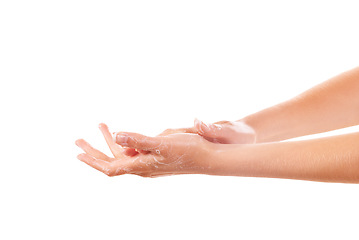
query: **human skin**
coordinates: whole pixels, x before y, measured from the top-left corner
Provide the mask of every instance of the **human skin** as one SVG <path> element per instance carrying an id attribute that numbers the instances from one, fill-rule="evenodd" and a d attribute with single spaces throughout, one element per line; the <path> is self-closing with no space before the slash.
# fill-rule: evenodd
<path id="1" fill-rule="evenodd" d="M 234 145 L 216 144 L 212 159 L 215 164 L 213 167 L 215 175 L 261 177 L 295 179 L 326 182 L 359 183 L 359 133 L 352 133 L 343 135 L 300 141 L 276 142 L 242 145 Z"/>
<path id="2" fill-rule="evenodd" d="M 206 124 L 202 121 L 195 119 L 194 126 L 189 128 L 175 129 L 167 129 L 158 136 L 163 136 L 175 133 L 192 133 L 199 134 L 207 140 L 215 143 L 232 144 L 248 144 L 256 142 L 256 134 L 254 129 L 250 126 L 242 121 L 220 121 L 213 123 Z"/>
<path id="3" fill-rule="evenodd" d="M 127 140 L 121 142 L 123 146 L 130 147 L 139 151 L 135 156 L 129 156 L 124 153 L 124 149 L 118 144 L 122 138 L 117 137 L 117 143 L 109 131 L 108 126 L 102 123 L 99 127 L 114 157 L 110 157 L 98 150 L 94 148 L 84 140 L 80 139 L 76 141 L 76 145 L 82 149 L 85 153 L 78 155 L 78 159 L 109 176 L 113 176 L 125 174 L 133 174 L 145 177 L 152 177 L 177 174 L 192 174 L 204 172 L 208 167 L 207 157 L 213 144 L 196 134 L 177 133 L 166 136 L 160 136 L 153 138 L 134 133 L 130 133 L 126 134 Z"/>
<path id="4" fill-rule="evenodd" d="M 356 125 L 359 125 L 359 66 L 332 78 L 287 101 L 248 116 L 240 120 L 250 126 L 256 131 L 256 143 L 279 141 L 312 134 L 320 133 Z"/>
<path id="5" fill-rule="evenodd" d="M 100 128 L 104 135 L 106 140 L 110 147 L 119 150 L 114 158 L 109 157 L 92 147 L 81 138 L 75 143 L 86 152 L 77 156 L 81 161 L 110 176 L 129 174 L 134 174 L 146 177 L 154 177 L 177 174 L 200 174 L 234 176 L 281 178 L 328 182 L 359 183 L 359 133 L 355 133 L 337 136 L 301 141 L 281 142 L 254 144 L 218 144 L 208 141 L 196 134 L 186 133 L 177 133 L 166 136 L 150 137 L 135 133 L 117 133 L 115 141 L 105 125 L 101 123 Z M 146 151 L 146 153 L 139 153 L 134 156 L 128 156 L 122 153 L 120 146 Z"/>
<path id="6" fill-rule="evenodd" d="M 78 145 L 87 153 L 79 155 L 79 159 L 85 162 L 110 176 L 128 173 L 137 174 L 143 176 L 159 176 L 169 174 L 200 173 L 205 174 L 285 178 L 319 181 L 358 183 L 359 141 L 358 133 L 349 134 L 334 137 L 293 142 L 274 142 L 300 136 L 328 131 L 359 124 L 359 67 L 337 76 L 311 89 L 288 101 L 266 109 L 234 122 L 224 121 L 213 124 L 206 124 L 196 120 L 193 128 L 173 129 L 167 130 L 155 138 L 146 137 L 138 134 L 126 133 L 129 142 L 117 138 L 117 146 L 108 130 L 102 130 L 112 151 L 116 153 L 115 158 L 109 158 L 93 148 L 83 140 L 76 141 Z M 156 144 L 150 148 L 146 147 L 147 142 L 157 143 L 161 142 L 161 149 Z M 187 163 L 181 166 L 176 166 L 183 161 Z M 258 143 L 256 144 L 242 144 L 244 143 Z"/>
<path id="7" fill-rule="evenodd" d="M 171 129 L 167 129 L 157 136 L 165 136 L 177 133 L 190 133 L 197 134 L 201 136 L 207 140 L 214 143 L 231 144 L 251 144 L 256 142 L 256 134 L 253 128 L 241 121 L 221 121 L 209 124 L 207 124 L 195 118 L 194 126 L 189 128 Z M 129 156 L 133 156 L 138 153 L 135 149 L 131 148 L 127 148 L 123 153 Z M 140 152 L 145 153 L 145 150 Z"/>
<path id="8" fill-rule="evenodd" d="M 212 142 L 223 143 L 239 143 L 244 144 L 280 141 L 292 138 L 339 129 L 359 124 L 359 66 L 332 78 L 287 101 L 255 113 L 236 121 L 222 121 L 210 124 L 206 124 L 196 119 L 194 126 L 189 128 L 173 129 L 168 129 L 161 133 L 161 136 L 176 133 L 197 133 Z"/>

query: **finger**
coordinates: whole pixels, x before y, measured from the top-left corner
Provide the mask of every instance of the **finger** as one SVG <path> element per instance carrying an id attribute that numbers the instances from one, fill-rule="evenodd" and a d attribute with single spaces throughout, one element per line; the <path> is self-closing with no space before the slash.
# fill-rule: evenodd
<path id="1" fill-rule="evenodd" d="M 101 131 L 105 139 L 105 140 L 114 156 L 117 157 L 119 157 L 123 155 L 123 151 L 122 147 L 117 144 L 116 143 L 113 136 L 110 132 L 107 125 L 103 123 L 101 123 L 100 125 L 99 123 L 99 128 Z"/>
<path id="2" fill-rule="evenodd" d="M 215 138 L 205 137 L 207 136 L 202 136 L 203 138 L 210 142 L 215 143 L 222 143 L 219 139 Z"/>
<path id="3" fill-rule="evenodd" d="M 150 154 L 151 152 L 147 150 L 137 150 L 139 153 L 144 154 Z"/>
<path id="4" fill-rule="evenodd" d="M 124 148 L 123 154 L 127 156 L 131 156 L 131 157 L 135 156 L 140 153 L 143 154 L 149 154 L 150 152 L 151 151 L 141 150 L 136 149 L 138 150 L 131 148 L 126 148 L 125 150 Z"/>
<path id="5" fill-rule="evenodd" d="M 162 138 L 160 137 L 148 137 L 140 134 L 134 133 L 130 133 L 122 132 L 116 134 L 116 143 L 120 145 L 132 148 L 139 150 L 150 151 L 159 150 L 161 150 L 165 147 L 162 143 Z"/>
<path id="6" fill-rule="evenodd" d="M 97 159 L 87 154 L 84 153 L 77 156 L 77 158 L 83 162 L 96 169 L 108 175 L 110 175 L 111 171 L 110 167 L 108 162 Z"/>
<path id="7" fill-rule="evenodd" d="M 197 130 L 198 134 L 204 136 L 208 138 L 216 138 L 220 137 L 221 133 L 221 126 L 217 124 L 207 124 L 197 119 L 195 119 L 194 124 L 195 129 Z"/>
<path id="8" fill-rule="evenodd" d="M 180 133 L 197 133 L 197 130 L 195 128 L 191 127 L 192 128 L 187 128 L 171 129 L 167 129 L 157 136 L 166 136 L 171 134 Z"/>
<path id="9" fill-rule="evenodd" d="M 89 143 L 82 139 L 80 139 L 75 142 L 77 146 L 81 148 L 83 150 L 88 154 L 96 158 L 101 159 L 107 161 L 111 160 L 110 159 L 110 157 L 109 157 L 100 151 L 92 147 Z"/>
<path id="10" fill-rule="evenodd" d="M 136 155 L 140 152 L 137 152 L 135 149 L 131 148 L 125 148 L 123 153 L 127 156 L 131 156 L 131 157 Z"/>
<path id="11" fill-rule="evenodd" d="M 226 120 L 221 120 L 223 121 L 218 121 L 213 124 L 227 125 L 232 123 L 231 122 Z"/>
<path id="12" fill-rule="evenodd" d="M 148 177 L 153 178 L 162 177 L 169 176 L 177 175 L 174 173 L 162 173 L 160 174 L 153 174 Z"/>

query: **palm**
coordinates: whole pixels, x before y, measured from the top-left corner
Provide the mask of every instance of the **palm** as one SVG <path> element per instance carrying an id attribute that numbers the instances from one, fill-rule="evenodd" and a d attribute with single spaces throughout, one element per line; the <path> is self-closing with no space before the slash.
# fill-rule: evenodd
<path id="1" fill-rule="evenodd" d="M 114 157 L 110 157 L 98 150 L 91 146 L 89 143 L 82 139 L 76 140 L 76 145 L 80 147 L 86 153 L 78 155 L 78 158 L 98 170 L 101 171 L 110 176 L 119 174 L 121 171 L 126 172 L 126 168 L 121 169 L 121 162 L 127 162 L 129 157 L 124 155 L 122 147 L 116 144 L 108 128 L 105 124 L 100 124 L 99 127 Z"/>
<path id="2" fill-rule="evenodd" d="M 191 158 L 187 157 L 186 152 L 191 152 L 190 150 L 191 144 L 195 144 L 201 141 L 204 141 L 200 136 L 192 134 L 176 134 L 163 138 L 164 142 L 159 143 L 158 146 L 154 152 L 138 153 L 134 156 L 129 156 L 125 154 L 122 146 L 118 145 L 105 124 L 100 124 L 99 127 L 114 157 L 110 157 L 98 150 L 94 148 L 88 143 L 82 139 L 76 141 L 76 145 L 85 151 L 85 153 L 79 155 L 78 158 L 94 168 L 110 176 L 120 175 L 128 173 L 148 177 L 154 177 L 178 174 L 190 173 L 191 171 L 196 169 L 195 163 L 191 162 Z"/>

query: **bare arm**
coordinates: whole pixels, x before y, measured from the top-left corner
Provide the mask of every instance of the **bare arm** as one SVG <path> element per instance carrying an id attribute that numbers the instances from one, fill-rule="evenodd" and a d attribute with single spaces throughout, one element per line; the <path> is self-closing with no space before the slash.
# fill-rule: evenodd
<path id="1" fill-rule="evenodd" d="M 217 144 L 209 142 L 196 134 L 174 134 L 167 136 L 150 137 L 135 133 L 118 133 L 115 142 L 119 145 L 147 151 L 146 155 L 141 153 L 131 157 L 116 151 L 122 147 L 115 143 L 106 125 L 101 124 L 100 128 L 109 146 L 114 153 L 114 157 L 107 156 L 81 139 L 75 143 L 86 152 L 79 155 L 79 159 L 96 169 L 110 176 L 126 174 L 134 174 L 146 177 L 153 177 L 177 174 L 203 174 L 233 176 L 263 177 L 296 179 L 328 182 L 359 183 L 359 133 L 355 133 L 331 137 L 301 141 L 264 143 L 258 144 Z"/>
<path id="2" fill-rule="evenodd" d="M 357 125 L 359 124 L 359 67 L 341 74 L 309 90 L 290 100 L 266 109 L 246 117 L 240 121 L 246 123 L 254 129 L 257 135 L 256 142 L 267 142 L 278 141 L 306 135 L 324 132 L 341 128 Z"/>
<path id="3" fill-rule="evenodd" d="M 329 182 L 359 183 L 359 133 L 354 133 L 338 136 L 301 141 L 281 142 L 239 145 L 235 144 L 214 144 L 215 149 L 211 158 L 213 174 L 218 175 L 246 176 L 257 177 L 282 178 Z"/>
<path id="4" fill-rule="evenodd" d="M 196 119 L 194 126 L 189 128 L 175 129 L 168 129 L 159 135 L 163 136 L 175 133 L 196 133 L 202 136 L 209 141 L 217 143 L 245 144 L 252 143 L 275 142 L 301 136 L 329 131 L 359 124 L 359 67 L 358 67 L 326 81 L 287 101 L 250 115 L 238 121 L 221 121 L 214 123 L 207 124 Z M 133 154 L 133 150 L 129 149 L 129 155 Z"/>

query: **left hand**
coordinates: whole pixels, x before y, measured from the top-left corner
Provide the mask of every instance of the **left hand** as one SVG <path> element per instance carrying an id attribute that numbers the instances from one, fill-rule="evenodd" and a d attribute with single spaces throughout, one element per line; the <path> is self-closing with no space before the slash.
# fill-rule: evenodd
<path id="1" fill-rule="evenodd" d="M 86 152 L 78 156 L 79 159 L 98 170 L 110 176 L 126 174 L 134 174 L 146 177 L 154 177 L 166 175 L 181 174 L 193 174 L 200 173 L 205 174 L 209 172 L 211 168 L 210 153 L 214 144 L 209 142 L 196 134 L 190 134 L 182 133 L 165 136 L 149 137 L 140 134 L 132 133 L 116 133 L 116 142 L 105 124 L 100 124 L 100 128 L 114 156 L 114 158 L 108 156 L 91 146 L 85 141 L 81 139 L 76 141 L 76 144 Z M 124 155 L 122 146 L 131 148 L 145 152 L 130 156 Z"/>
<path id="2" fill-rule="evenodd" d="M 174 134 L 183 133 L 190 133 L 197 134 L 201 136 L 210 142 L 216 143 L 227 144 L 252 144 L 256 143 L 257 134 L 253 128 L 246 124 L 243 120 L 235 121 L 221 121 L 213 123 L 207 124 L 197 119 L 195 119 L 193 127 L 185 128 L 171 129 L 167 129 L 157 136 L 166 136 Z M 132 148 L 125 148 L 124 154 L 130 156 L 135 156 L 138 152 L 145 153 L 147 152 L 141 150 L 137 151 Z"/>

